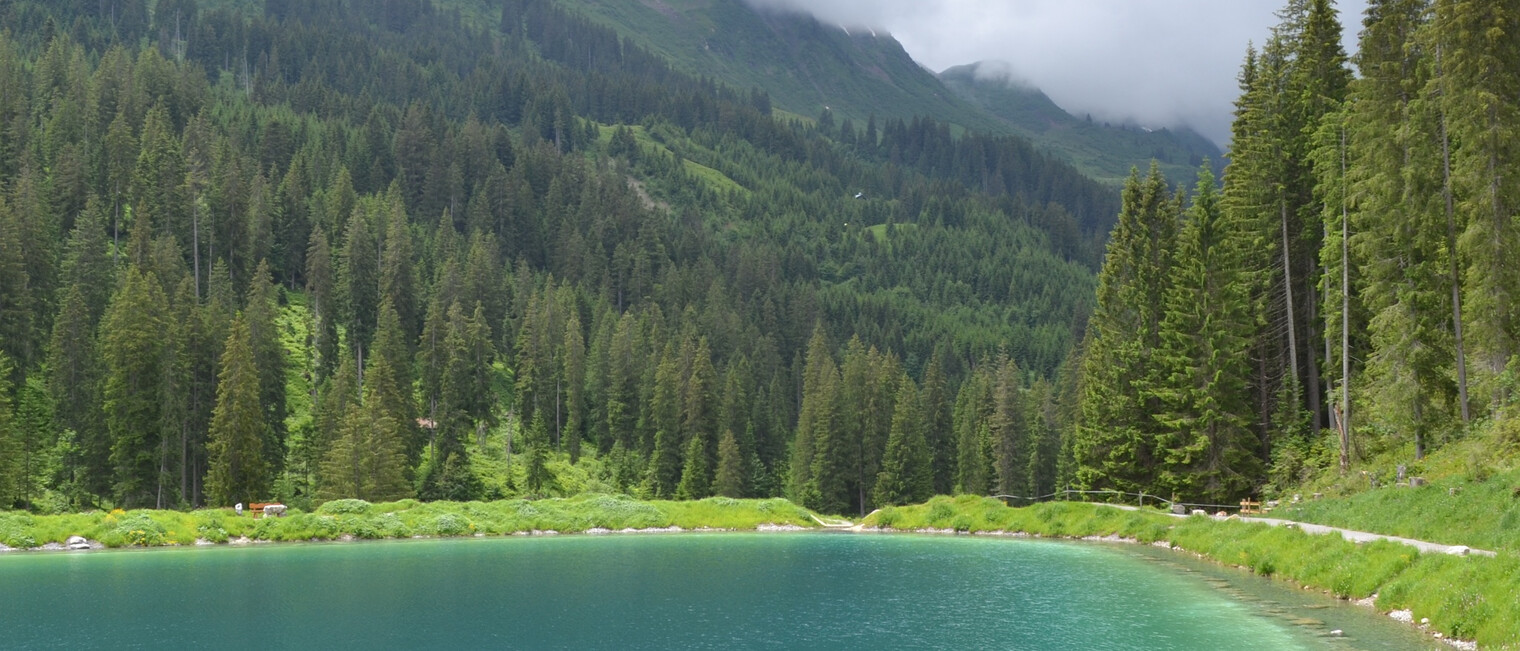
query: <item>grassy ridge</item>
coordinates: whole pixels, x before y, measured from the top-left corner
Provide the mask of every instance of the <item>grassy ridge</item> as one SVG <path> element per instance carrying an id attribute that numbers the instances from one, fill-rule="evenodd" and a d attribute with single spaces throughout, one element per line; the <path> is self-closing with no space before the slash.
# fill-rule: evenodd
<path id="1" fill-rule="evenodd" d="M 235 515 L 230 509 L 206 509 L 188 512 L 160 510 L 115 511 L 49 516 L 0 512 L 0 544 L 23 549 L 66 540 L 75 535 L 99 541 L 109 547 L 188 545 L 200 540 L 219 542 L 245 536 L 253 540 L 280 541 L 334 540 L 347 536 L 369 539 L 439 536 L 497 535 L 531 531 L 581 532 L 598 527 L 607 529 L 680 527 L 687 528 L 753 529 L 763 524 L 817 526 L 809 512 L 783 499 L 739 500 L 718 497 L 689 502 L 639 501 L 622 495 L 583 495 L 567 499 L 505 500 L 490 502 L 420 502 L 413 500 L 374 504 L 358 500 L 329 501 L 310 513 L 294 510 L 284 518 L 257 518 Z"/>
<path id="2" fill-rule="evenodd" d="M 1047 503 L 1025 508 L 1009 508 L 996 499 L 965 496 L 956 498 L 938 497 L 923 505 L 882 509 L 865 520 L 865 525 L 904 529 L 952 529 L 970 532 L 1017 531 L 1052 537 L 1123 536 L 1147 543 L 1161 542 L 1258 573 L 1325 590 L 1341 598 L 1358 599 L 1376 595 L 1379 610 L 1411 610 L 1416 620 L 1429 617 L 1433 629 L 1457 638 L 1475 640 L 1484 647 L 1520 647 L 1520 556 L 1505 553 L 1497 558 L 1423 555 L 1413 548 L 1389 541 L 1358 545 L 1334 536 L 1309 535 L 1294 529 L 1200 517 L 1178 519 L 1153 511 L 1128 511 L 1083 503 Z"/>

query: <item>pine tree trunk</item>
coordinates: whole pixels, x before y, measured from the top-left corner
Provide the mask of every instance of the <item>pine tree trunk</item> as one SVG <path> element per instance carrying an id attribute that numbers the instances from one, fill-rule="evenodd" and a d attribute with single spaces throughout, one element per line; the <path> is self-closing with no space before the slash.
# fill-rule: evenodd
<path id="1" fill-rule="evenodd" d="M 1464 424 L 1469 423 L 1471 418 L 1464 343 L 1460 276 L 1457 255 L 1457 240 L 1451 170 L 1450 140 L 1447 130 L 1447 120 L 1444 107 L 1441 111 L 1440 132 L 1443 162 L 1443 193 L 1447 230 L 1450 281 L 1453 304 L 1453 327 L 1460 412 Z M 1438 75 L 1440 62 L 1440 48 L 1437 52 Z"/>
<path id="2" fill-rule="evenodd" d="M 1283 266 L 1285 299 L 1287 322 L 1287 332 L 1291 375 L 1288 379 L 1296 386 L 1299 381 L 1295 317 L 1288 228 L 1288 215 L 1286 201 L 1280 201 Z"/>
<path id="3" fill-rule="evenodd" d="M 198 203 L 192 212 L 193 218 L 192 238 L 193 260 L 193 281 L 195 296 L 198 302 L 201 297 L 201 283 L 199 241 L 199 208 Z"/>
<path id="4" fill-rule="evenodd" d="M 1320 382 L 1318 360 L 1316 356 L 1315 348 L 1312 344 L 1312 332 L 1310 332 L 1311 337 L 1306 343 L 1305 347 L 1307 359 L 1306 376 L 1308 407 L 1311 413 L 1311 434 L 1317 435 L 1323 427 L 1323 420 L 1321 410 Z M 1312 327 L 1317 323 L 1318 295 L 1312 284 L 1309 288 L 1310 295 L 1308 303 L 1308 317 L 1306 321 Z"/>
<path id="5" fill-rule="evenodd" d="M 1342 223 L 1341 242 L 1342 264 L 1341 313 L 1341 364 L 1342 368 L 1341 407 L 1339 412 L 1338 425 L 1340 437 L 1340 453 L 1339 462 L 1342 475 L 1349 469 L 1350 431 L 1349 384 L 1350 363 L 1349 346 L 1349 247 L 1348 243 L 1349 231 L 1347 209 L 1345 198 L 1346 159 L 1346 136 L 1344 128 L 1341 133 L 1341 147 L 1342 189 L 1341 212 Z"/>

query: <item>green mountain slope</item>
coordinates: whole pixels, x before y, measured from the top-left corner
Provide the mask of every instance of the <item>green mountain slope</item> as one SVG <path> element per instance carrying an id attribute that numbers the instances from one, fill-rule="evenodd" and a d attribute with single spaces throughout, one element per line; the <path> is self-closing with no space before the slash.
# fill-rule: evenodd
<path id="1" fill-rule="evenodd" d="M 1172 181 L 1190 184 L 1204 158 L 1210 159 L 1218 170 L 1222 168 L 1222 156 L 1218 147 L 1206 138 L 1186 128 L 1149 130 L 1135 126 L 1117 126 L 1071 115 L 1038 89 L 1020 84 L 1005 76 L 978 73 L 984 63 L 952 67 L 942 72 L 938 78 L 957 95 L 994 115 L 1015 133 L 1029 139 L 1042 148 L 1055 152 L 1092 177 L 1105 182 L 1119 183 L 1135 165 L 1144 169 L 1152 158 L 1160 162 L 1163 173 Z"/>
<path id="2" fill-rule="evenodd" d="M 768 92 L 777 108 L 812 119 L 827 107 L 839 118 L 850 118 L 861 128 L 869 117 L 909 119 L 927 114 L 962 127 L 1002 133 L 1007 131 L 1000 122 L 948 92 L 932 73 L 915 63 L 892 36 L 866 31 L 850 32 L 839 26 L 825 25 L 805 15 L 756 11 L 739 0 L 558 0 L 561 4 L 614 29 L 633 42 L 666 58 L 678 70 L 719 80 L 738 89 L 761 88 Z"/>
<path id="3" fill-rule="evenodd" d="M 861 129 L 868 118 L 909 120 L 926 115 L 956 126 L 993 134 L 1021 136 L 1093 178 L 1114 186 L 1121 182 L 1133 165 L 1144 168 L 1152 157 L 1158 159 L 1169 179 L 1189 184 L 1203 158 L 1222 160 L 1216 145 L 1192 131 L 1157 130 L 1092 123 L 1066 113 L 1041 92 L 993 79 L 976 79 L 977 64 L 952 68 L 937 76 L 916 63 L 895 39 L 888 34 L 824 24 L 806 15 L 756 10 L 740 0 L 557 0 L 561 5 L 614 29 L 628 40 L 667 59 L 677 69 L 742 89 L 765 89 L 776 109 L 812 120 L 828 108 L 837 120 L 848 119 Z"/>

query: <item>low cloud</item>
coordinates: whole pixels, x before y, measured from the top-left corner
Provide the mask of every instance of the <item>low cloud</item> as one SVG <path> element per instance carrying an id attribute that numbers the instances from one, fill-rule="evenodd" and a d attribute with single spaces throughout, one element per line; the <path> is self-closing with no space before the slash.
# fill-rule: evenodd
<path id="1" fill-rule="evenodd" d="M 983 69 L 1040 88 L 1065 109 L 1077 115 L 1090 114 L 1096 119 L 1152 127 L 1190 126 L 1220 143 L 1227 141 L 1233 101 L 1239 93 L 1236 78 L 1248 44 L 1265 41 L 1285 0 L 1157 0 L 1135 1 L 1086 0 L 746 0 L 758 7 L 812 14 L 821 21 L 848 27 L 890 31 L 919 63 L 933 70 L 980 61 L 1001 62 Z M 1359 27 L 1365 0 L 1341 3 L 1342 23 L 1352 25 L 1349 48 Z"/>

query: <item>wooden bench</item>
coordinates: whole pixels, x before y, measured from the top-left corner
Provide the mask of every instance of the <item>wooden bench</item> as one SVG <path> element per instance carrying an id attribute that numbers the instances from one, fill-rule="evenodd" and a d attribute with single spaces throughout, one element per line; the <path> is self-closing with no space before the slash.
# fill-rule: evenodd
<path id="1" fill-rule="evenodd" d="M 1242 515 L 1250 515 L 1262 513 L 1261 508 L 1261 502 L 1257 501 L 1243 500 L 1240 503 L 1240 509 L 1239 513 Z"/>
<path id="2" fill-rule="evenodd" d="M 253 517 L 262 517 L 264 513 L 265 508 L 272 505 L 280 505 L 280 503 L 251 503 L 249 506 L 249 514 Z"/>

